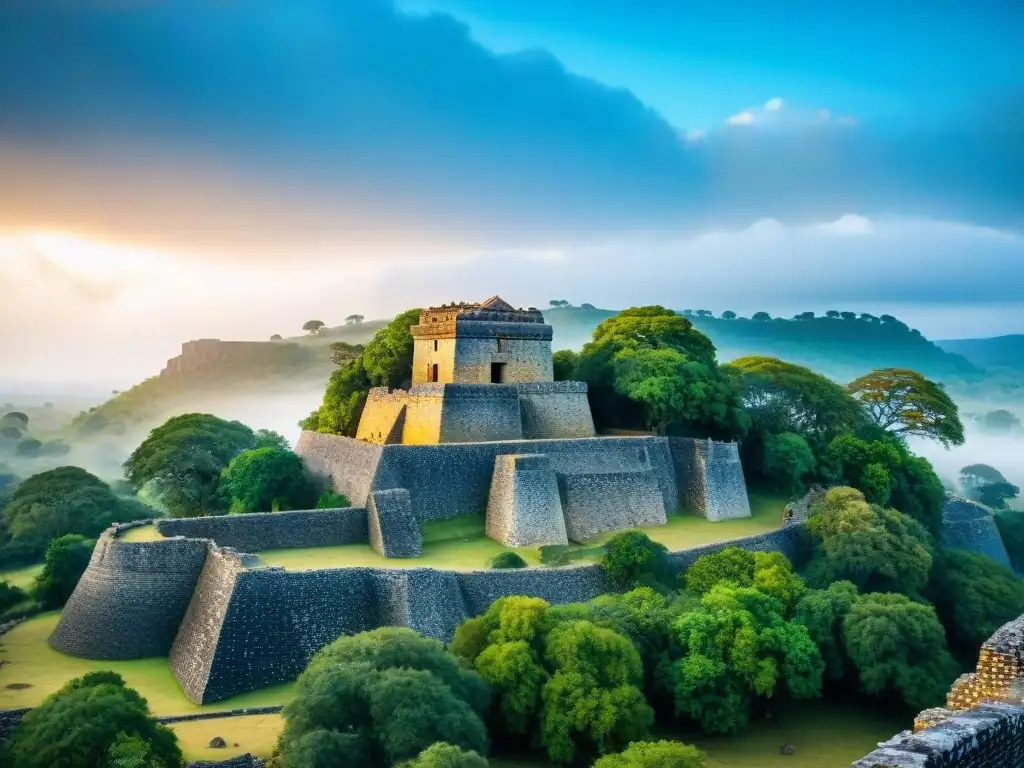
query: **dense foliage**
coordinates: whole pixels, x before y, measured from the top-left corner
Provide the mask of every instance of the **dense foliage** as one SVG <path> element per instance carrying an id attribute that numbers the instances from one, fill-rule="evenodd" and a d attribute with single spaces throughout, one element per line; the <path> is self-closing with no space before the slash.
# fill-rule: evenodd
<path id="1" fill-rule="evenodd" d="M 238 421 L 227 421 L 208 414 L 193 413 L 175 417 L 150 432 L 148 436 L 135 450 L 124 464 L 125 477 L 140 491 L 174 516 L 201 516 L 220 513 L 227 509 L 228 501 L 220 491 L 221 473 L 233 458 L 245 450 L 255 448 L 258 440 L 252 430 Z"/>
<path id="2" fill-rule="evenodd" d="M 619 589 L 629 589 L 639 586 L 658 586 L 668 581 L 667 547 L 652 540 L 644 534 L 636 531 L 628 531 L 616 534 L 606 543 L 601 561 L 602 568 L 614 586 Z"/>
<path id="3" fill-rule="evenodd" d="M 126 687 L 120 676 L 112 672 L 92 672 L 69 682 L 25 715 L 20 725 L 13 732 L 7 746 L 8 757 L 16 768 L 53 768 L 60 765 L 75 768 L 114 765 L 113 759 L 129 755 L 147 755 L 149 762 L 137 763 L 148 768 L 180 768 L 184 763 L 174 732 L 153 720 L 146 701 L 134 690 Z"/>
<path id="4" fill-rule="evenodd" d="M 490 562 L 491 567 L 498 569 L 521 568 L 528 567 L 526 562 L 518 553 L 511 551 L 504 551 L 493 557 Z"/>
<path id="5" fill-rule="evenodd" d="M 3 542 L 0 558 L 6 565 L 37 561 L 53 538 L 70 534 L 95 537 L 115 521 L 128 521 L 153 517 L 153 510 L 133 499 L 117 496 L 106 483 L 82 468 L 68 466 L 46 471 L 32 476 L 17 485 L 4 507 L 0 532 Z"/>
<path id="6" fill-rule="evenodd" d="M 43 569 L 36 578 L 33 587 L 33 592 L 40 606 L 46 609 L 54 609 L 62 607 L 67 602 L 87 567 L 93 552 L 95 541 L 75 534 L 70 534 L 52 539 L 46 550 Z"/>
<path id="7" fill-rule="evenodd" d="M 380 330 L 361 351 L 354 348 L 339 358 L 340 366 L 332 373 L 321 406 L 300 423 L 303 429 L 354 437 L 369 390 L 374 386 L 407 387 L 411 383 L 412 371 L 413 343 L 410 328 L 418 322 L 420 309 L 411 309 L 401 314 Z"/>
<path id="8" fill-rule="evenodd" d="M 706 768 L 707 763 L 703 754 L 694 747 L 676 742 L 667 741 L 649 742 L 638 741 L 632 743 L 626 750 L 618 754 L 606 755 L 595 762 L 593 768 Z"/>
<path id="9" fill-rule="evenodd" d="M 229 499 L 231 512 L 260 512 L 311 508 L 317 501 L 316 488 L 306 473 L 301 458 L 289 449 L 282 449 L 278 447 L 262 447 L 244 451 L 233 458 L 220 475 L 220 492 Z"/>
<path id="10" fill-rule="evenodd" d="M 867 412 L 877 425 L 900 435 L 909 436 L 913 435 L 936 440 L 944 446 L 959 445 L 964 442 L 963 426 L 959 418 L 957 406 L 941 386 L 912 370 L 895 368 L 874 371 L 850 383 L 847 388 L 866 408 Z"/>
<path id="11" fill-rule="evenodd" d="M 464 750 L 458 747 L 444 743 L 437 743 L 423 751 L 417 758 L 402 764 L 400 768 L 488 768 L 488 760 L 475 752 Z"/>
<path id="12" fill-rule="evenodd" d="M 569 763 L 583 755 L 600 754 L 622 748 L 646 734 L 655 717 L 641 690 L 645 673 L 637 648 L 623 635 L 585 620 L 558 616 L 545 601 L 536 598 L 512 597 L 497 600 L 484 615 L 463 623 L 457 630 L 452 649 L 476 670 L 495 690 L 498 702 L 493 726 L 501 733 L 529 736 L 556 762 Z"/>
<path id="13" fill-rule="evenodd" d="M 436 641 L 425 639 L 406 629 L 387 628 L 340 639 L 320 650 L 297 682 L 295 699 L 284 709 L 285 725 L 277 746 L 282 768 L 316 768 L 342 764 L 355 768 L 395 765 L 415 758 L 438 741 L 486 755 L 490 744 L 482 719 L 487 709 L 490 692 L 477 674 L 466 669 Z"/>

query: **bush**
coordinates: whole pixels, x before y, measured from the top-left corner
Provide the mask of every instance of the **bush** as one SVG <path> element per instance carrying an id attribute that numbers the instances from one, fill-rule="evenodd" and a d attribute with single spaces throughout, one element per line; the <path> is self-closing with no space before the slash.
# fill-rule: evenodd
<path id="1" fill-rule="evenodd" d="M 707 764 L 704 754 L 694 746 L 665 740 L 656 742 L 634 742 L 622 753 L 604 756 L 594 763 L 593 768 L 706 768 Z"/>
<path id="2" fill-rule="evenodd" d="M 27 598 L 26 593 L 20 588 L 5 581 L 0 581 L 0 613 L 5 611 L 21 602 Z"/>
<path id="3" fill-rule="evenodd" d="M 133 739 L 147 746 L 152 759 L 148 764 L 177 768 L 184 764 L 174 731 L 154 721 L 146 702 L 136 691 L 127 687 L 121 677 L 111 671 L 92 672 L 69 682 L 25 715 L 19 726 L 14 729 L 8 744 L 8 754 L 16 768 L 90 767 L 107 765 L 107 758 L 122 754 L 126 749 L 126 741 Z"/>
<path id="4" fill-rule="evenodd" d="M 538 548 L 539 558 L 542 565 L 551 566 L 559 566 L 568 565 L 571 560 L 568 545 L 545 545 Z"/>
<path id="5" fill-rule="evenodd" d="M 422 752 L 416 759 L 402 764 L 401 768 L 489 768 L 487 759 L 472 751 L 466 751 L 446 743 L 437 743 Z"/>
<path id="6" fill-rule="evenodd" d="M 636 531 L 628 531 L 614 535 L 607 543 L 601 561 L 601 566 L 613 585 L 620 589 L 627 589 L 637 586 L 649 586 L 653 584 L 664 584 L 668 579 L 667 547 L 651 540 L 646 534 Z"/>
<path id="7" fill-rule="evenodd" d="M 351 768 L 389 767 L 414 758 L 435 743 L 443 742 L 486 755 L 489 741 L 482 720 L 490 698 L 487 687 L 477 674 L 466 669 L 436 641 L 424 638 L 407 629 L 386 628 L 339 639 L 319 651 L 298 681 L 295 699 L 284 709 L 285 725 L 277 747 L 285 765 L 307 767 L 345 765 Z"/>
<path id="8" fill-rule="evenodd" d="M 45 609 L 63 608 L 86 569 L 91 558 L 95 542 L 78 535 L 70 534 L 52 540 L 47 548 L 43 568 L 36 578 L 33 587 L 33 591 L 38 602 Z"/>
<path id="9" fill-rule="evenodd" d="M 802 578 L 794 572 L 788 559 L 779 552 L 756 552 L 730 547 L 713 554 L 701 556 L 685 571 L 685 582 L 688 589 L 698 594 L 704 595 L 721 582 L 741 587 L 753 587 L 766 594 L 779 600 L 783 608 L 784 615 L 788 616 L 806 588 Z"/>
<path id="10" fill-rule="evenodd" d="M 517 553 L 512 551 L 506 551 L 500 553 L 492 558 L 490 564 L 492 568 L 499 569 L 505 569 L 524 568 L 528 565 L 524 559 Z"/>
<path id="11" fill-rule="evenodd" d="M 277 447 L 262 447 L 242 452 L 232 459 L 220 476 L 221 491 L 229 499 L 231 512 L 263 512 L 296 509 L 307 509 L 315 503 L 315 490 L 305 471 L 301 458 L 290 450 L 283 450 Z"/>
<path id="12" fill-rule="evenodd" d="M 316 504 L 316 509 L 330 509 L 350 507 L 351 503 L 349 499 L 342 494 L 337 493 L 332 490 L 328 489 L 322 492 L 318 498 Z"/>

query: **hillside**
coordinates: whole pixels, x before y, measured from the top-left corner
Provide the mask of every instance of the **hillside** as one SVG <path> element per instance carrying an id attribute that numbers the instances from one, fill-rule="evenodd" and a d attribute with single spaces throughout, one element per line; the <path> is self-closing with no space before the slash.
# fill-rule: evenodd
<path id="1" fill-rule="evenodd" d="M 726 319 L 688 314 L 695 327 L 710 338 L 718 350 L 718 359 L 723 362 L 749 355 L 773 356 L 810 367 L 842 382 L 851 380 L 871 369 L 890 367 L 909 367 L 945 383 L 975 378 L 982 374 L 978 367 L 959 355 L 943 349 L 897 320 L 856 318 L 848 319 L 819 317 L 799 320 L 781 319 L 752 320 L 744 318 Z M 545 317 L 555 328 L 555 348 L 578 348 L 589 339 L 594 327 L 616 311 L 570 307 L 545 310 Z"/>
<path id="2" fill-rule="evenodd" d="M 102 434 L 135 439 L 171 415 L 193 410 L 211 410 L 226 418 L 239 418 L 260 427 L 267 426 L 291 433 L 297 420 L 316 406 L 332 369 L 330 344 L 339 341 L 363 345 L 388 321 L 380 320 L 323 329 L 320 334 L 265 342 L 192 341 L 183 344 L 182 353 L 169 361 L 163 371 L 75 418 L 72 437 L 79 438 Z M 962 357 L 939 347 L 898 321 L 818 318 L 803 320 L 775 320 L 724 319 L 689 315 L 695 326 L 713 340 L 723 362 L 747 355 L 772 355 L 811 367 L 841 381 L 848 381 L 874 367 L 911 367 L 939 380 L 954 382 L 981 378 L 981 371 Z M 590 339 L 594 328 L 617 310 L 569 307 L 545 310 L 545 316 L 555 329 L 555 349 L 579 348 Z"/>
<path id="3" fill-rule="evenodd" d="M 1024 371 L 1024 334 L 1018 334 L 987 338 L 943 340 L 935 342 L 939 347 L 951 353 L 959 354 L 975 365 L 984 368 L 1005 368 Z"/>

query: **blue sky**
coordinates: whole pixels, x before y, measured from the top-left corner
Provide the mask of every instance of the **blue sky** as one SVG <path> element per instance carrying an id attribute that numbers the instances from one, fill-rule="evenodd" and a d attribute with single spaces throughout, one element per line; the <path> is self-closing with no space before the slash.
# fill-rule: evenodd
<path id="1" fill-rule="evenodd" d="M 1024 6 L 1011 0 L 896 0 L 867 0 L 855 3 L 809 2 L 805 0 L 694 2 L 676 0 L 404 0 L 403 7 L 419 11 L 440 10 L 465 20 L 482 43 L 500 52 L 538 46 L 550 50 L 571 69 L 610 84 L 627 87 L 678 126 L 707 130 L 745 106 L 781 97 L 794 103 L 892 124 L 945 118 L 969 109 L 987 94 L 1021 87 L 1024 62 Z"/>
<path id="2" fill-rule="evenodd" d="M 150 372 L 187 337 L 262 338 L 302 324 L 311 311 L 329 323 L 355 311 L 371 318 L 430 303 L 502 293 L 518 304 L 545 303 L 553 294 L 614 307 L 643 303 L 785 313 L 805 309 L 889 310 L 935 338 L 1024 332 L 1024 122 L 1024 6 L 1019 1 L 705 2 L 662 0 L 308 0 L 248 3 L 178 0 L 173 3 L 112 3 L 106 0 L 9 0 L 0 3 L 0 289 L 0 327 L 31 326 L 35 336 L 0 333 L 0 356 L 18 362 L 17 376 L 60 375 L 66 360 L 46 353 L 48 343 L 75 349 L 83 365 L 132 366 L 131 377 Z"/>

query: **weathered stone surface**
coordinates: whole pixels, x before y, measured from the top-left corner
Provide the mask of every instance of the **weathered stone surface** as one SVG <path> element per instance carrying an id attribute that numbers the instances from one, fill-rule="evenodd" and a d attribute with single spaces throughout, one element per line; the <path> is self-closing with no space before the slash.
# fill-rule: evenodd
<path id="1" fill-rule="evenodd" d="M 711 520 L 720 520 L 750 517 L 751 513 L 737 444 L 679 438 L 669 438 L 679 484 L 680 498 L 686 508 Z"/>
<path id="2" fill-rule="evenodd" d="M 99 538 L 88 566 L 67 604 L 49 641 L 52 648 L 72 655 L 96 659 L 128 659 L 167 655 L 193 594 L 207 555 L 206 540 L 172 539 L 150 542 L 122 542 L 109 530 Z"/>
<path id="3" fill-rule="evenodd" d="M 377 552 L 387 558 L 403 558 L 418 557 L 422 552 L 422 539 L 419 524 L 412 513 L 408 491 L 404 489 L 392 489 L 383 491 L 374 491 L 370 497 L 368 506 L 370 546 Z"/>
<path id="4" fill-rule="evenodd" d="M 602 533 L 633 528 L 663 525 L 667 522 L 665 506 L 654 471 L 649 468 L 622 468 L 617 470 L 611 467 L 605 471 L 558 473 L 558 481 L 566 523 L 566 532 L 569 539 L 576 542 L 585 542 Z"/>
<path id="5" fill-rule="evenodd" d="M 559 494 L 558 483 L 549 458 L 543 454 L 501 455 L 496 457 L 487 509 L 486 532 L 489 537 L 509 547 L 530 547 L 568 543 L 565 521 Z"/>
<path id="6" fill-rule="evenodd" d="M 368 542 L 367 509 L 362 507 L 342 508 L 188 518 L 169 518 L 156 520 L 156 528 L 162 535 L 210 539 L 222 546 L 249 552 L 257 552 L 270 549 L 332 546 Z"/>
<path id="7" fill-rule="evenodd" d="M 1011 568 L 1011 562 L 994 519 L 993 513 L 981 504 L 946 493 L 942 514 L 942 539 L 947 546 L 987 556 L 1007 568 Z"/>

